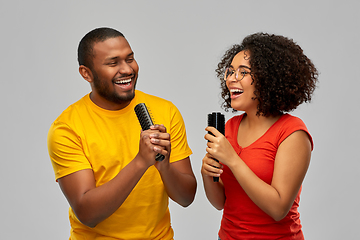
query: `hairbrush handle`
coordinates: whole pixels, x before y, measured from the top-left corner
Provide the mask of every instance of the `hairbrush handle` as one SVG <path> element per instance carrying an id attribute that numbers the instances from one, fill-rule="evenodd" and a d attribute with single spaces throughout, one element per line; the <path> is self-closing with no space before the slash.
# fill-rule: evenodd
<path id="1" fill-rule="evenodd" d="M 216 128 L 220 133 L 224 135 L 225 133 L 225 119 L 224 115 L 219 112 L 214 112 L 210 114 L 208 114 L 208 126 L 211 126 Z M 220 181 L 219 180 L 219 177 L 213 177 L 213 181 L 216 182 Z M 210 132 L 207 132 L 212 135 L 214 135 Z M 216 159 L 213 159 L 218 162 L 220 162 Z"/>
<path id="2" fill-rule="evenodd" d="M 134 109 L 135 112 L 142 129 L 143 131 L 150 129 L 150 126 L 154 125 L 152 119 L 146 106 L 145 103 L 140 103 L 136 105 Z M 159 153 L 158 153 L 155 158 L 156 161 L 160 161 L 164 160 L 165 156 Z"/>

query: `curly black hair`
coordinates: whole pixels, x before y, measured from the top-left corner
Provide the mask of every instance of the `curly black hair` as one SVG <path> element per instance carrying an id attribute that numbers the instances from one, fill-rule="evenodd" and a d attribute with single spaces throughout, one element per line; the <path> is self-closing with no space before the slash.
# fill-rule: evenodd
<path id="1" fill-rule="evenodd" d="M 270 116 L 278 116 L 285 112 L 290 112 L 303 102 L 310 102 L 312 94 L 315 89 L 318 78 L 318 72 L 311 60 L 307 58 L 300 46 L 296 44 L 293 40 L 283 36 L 265 33 L 256 33 L 245 37 L 240 45 L 236 44 L 226 51 L 218 65 L 215 73 L 221 82 L 221 95 L 224 100 L 222 106 L 227 112 L 231 107 L 230 93 L 224 80 L 224 72 L 226 67 L 229 67 L 235 55 L 244 50 L 249 51 L 250 55 L 249 61 L 251 68 L 251 75 L 255 85 L 254 100 L 258 100 L 257 115 Z M 234 113 L 237 110 L 232 109 Z"/>

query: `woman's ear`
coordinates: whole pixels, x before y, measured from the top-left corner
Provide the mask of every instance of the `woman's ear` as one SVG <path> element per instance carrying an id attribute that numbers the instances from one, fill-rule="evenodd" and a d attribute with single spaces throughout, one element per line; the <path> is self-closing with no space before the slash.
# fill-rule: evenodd
<path id="1" fill-rule="evenodd" d="M 79 72 L 84 79 L 90 83 L 94 82 L 93 81 L 93 76 L 91 70 L 87 67 L 83 65 L 82 64 L 79 68 Z"/>

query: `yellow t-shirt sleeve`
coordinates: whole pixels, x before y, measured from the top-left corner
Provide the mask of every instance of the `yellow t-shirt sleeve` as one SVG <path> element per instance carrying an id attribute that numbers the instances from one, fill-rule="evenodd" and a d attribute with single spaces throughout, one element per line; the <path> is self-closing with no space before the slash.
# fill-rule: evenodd
<path id="1" fill-rule="evenodd" d="M 192 153 L 187 141 L 186 131 L 185 124 L 184 122 L 181 114 L 175 105 L 171 104 L 172 120 L 171 118 L 170 132 L 169 130 L 171 137 L 171 146 L 172 150 L 171 153 L 170 162 L 173 162 L 181 160 L 191 155 Z"/>
<path id="2" fill-rule="evenodd" d="M 49 153 L 55 175 L 55 179 L 57 180 L 60 178 L 83 169 L 91 169 L 91 166 L 89 162 L 86 158 L 83 151 L 81 140 L 76 134 L 69 126 L 64 123 L 55 121 L 51 126 L 49 131 L 47 140 Z"/>

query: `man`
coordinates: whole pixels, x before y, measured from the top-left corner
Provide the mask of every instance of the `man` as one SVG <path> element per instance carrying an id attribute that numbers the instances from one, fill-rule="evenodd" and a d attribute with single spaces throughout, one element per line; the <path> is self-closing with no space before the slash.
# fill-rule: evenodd
<path id="1" fill-rule="evenodd" d="M 79 70 L 82 77 L 91 84 L 92 91 L 67 109 L 57 118 L 50 128 L 48 136 L 48 147 L 56 178 L 70 205 L 71 239 L 173 239 L 173 231 L 170 224 L 170 216 L 168 206 L 168 197 L 185 207 L 191 204 L 195 195 L 197 183 L 191 167 L 189 156 L 192 153 L 187 143 L 185 128 L 180 112 L 171 102 L 144 93 L 135 89 L 139 68 L 134 58 L 134 53 L 124 36 L 116 30 L 108 28 L 98 28 L 86 34 L 79 44 L 78 52 Z M 156 124 L 146 131 L 142 131 L 133 108 L 142 101 L 148 106 Z M 165 156 L 164 161 L 156 161 L 155 156 L 159 153 Z"/>

